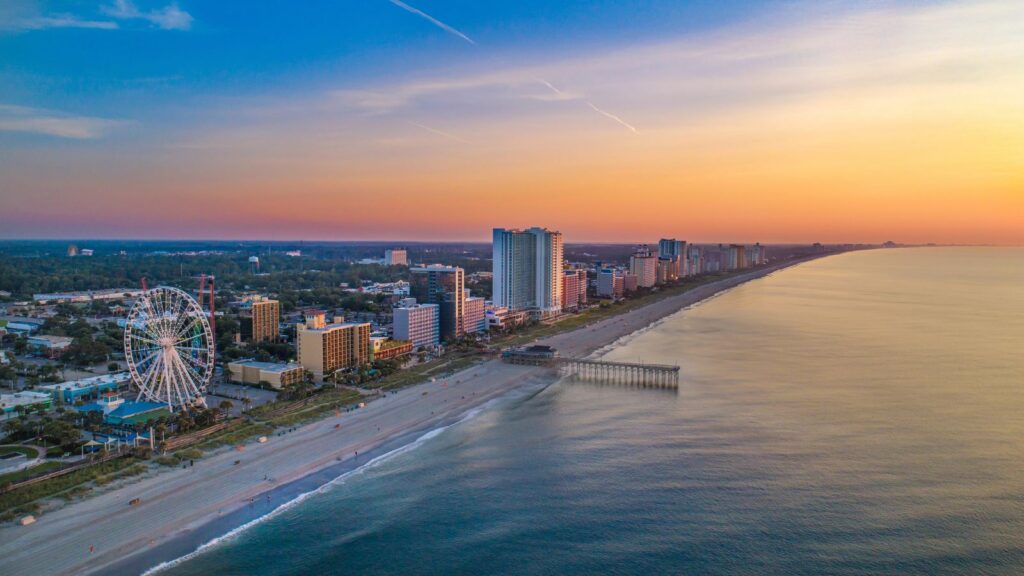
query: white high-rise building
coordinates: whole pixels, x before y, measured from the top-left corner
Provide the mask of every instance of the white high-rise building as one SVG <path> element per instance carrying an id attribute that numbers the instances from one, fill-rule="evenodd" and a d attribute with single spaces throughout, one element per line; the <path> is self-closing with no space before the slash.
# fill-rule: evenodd
<path id="1" fill-rule="evenodd" d="M 603 269 L 598 272 L 597 279 L 597 293 L 599 297 L 613 298 L 616 299 L 622 297 L 624 290 L 624 280 L 621 271 L 613 269 Z"/>
<path id="2" fill-rule="evenodd" d="M 506 307 L 513 311 L 534 310 L 543 315 L 558 314 L 561 310 L 562 283 L 563 241 L 561 232 L 534 227 L 526 230 L 495 228 L 493 232 L 493 299 L 495 307 Z"/>
<path id="3" fill-rule="evenodd" d="M 419 304 L 413 297 L 400 302 L 398 307 L 393 310 L 393 335 L 396 340 L 404 340 L 412 342 L 414 347 L 420 348 L 438 346 L 440 338 L 440 307 L 436 304 Z"/>

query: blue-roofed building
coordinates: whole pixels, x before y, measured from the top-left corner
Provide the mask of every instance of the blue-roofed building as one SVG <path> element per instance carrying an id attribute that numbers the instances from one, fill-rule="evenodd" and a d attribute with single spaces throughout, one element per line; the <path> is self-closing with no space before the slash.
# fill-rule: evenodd
<path id="1" fill-rule="evenodd" d="M 103 412 L 105 423 L 113 425 L 133 426 L 139 423 L 144 423 L 170 414 L 169 410 L 165 404 L 143 401 L 137 402 L 127 401 L 112 393 L 107 393 L 96 402 L 79 407 L 78 412 Z"/>
<path id="2" fill-rule="evenodd" d="M 66 404 L 74 404 L 78 400 L 108 392 L 116 392 L 119 386 L 130 379 L 130 375 L 126 372 L 97 376 L 74 381 L 52 384 L 37 385 L 35 389 L 50 393 L 55 401 L 62 401 Z"/>

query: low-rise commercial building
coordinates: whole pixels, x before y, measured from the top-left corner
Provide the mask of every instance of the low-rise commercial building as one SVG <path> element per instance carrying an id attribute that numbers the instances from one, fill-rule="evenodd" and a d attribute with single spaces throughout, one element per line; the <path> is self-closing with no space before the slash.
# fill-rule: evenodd
<path id="1" fill-rule="evenodd" d="M 489 329 L 502 329 L 513 328 L 525 324 L 530 317 L 529 310 L 512 311 L 507 307 L 499 307 L 491 306 L 486 309 L 486 316 Z"/>
<path id="2" fill-rule="evenodd" d="M 59 383 L 38 385 L 36 389 L 50 394 L 55 402 L 62 402 L 66 404 L 72 404 L 79 400 L 90 397 L 97 397 L 104 392 L 117 391 L 120 386 L 128 382 L 131 378 L 129 372 L 121 372 L 112 374 L 97 376 L 74 381 Z"/>
<path id="3" fill-rule="evenodd" d="M 69 337 L 46 335 L 37 335 L 28 337 L 28 347 L 39 353 L 44 354 L 50 358 L 56 358 L 62 355 L 72 343 L 73 339 Z"/>
<path id="4" fill-rule="evenodd" d="M 74 303 L 83 303 L 98 300 L 116 300 L 137 297 L 143 293 L 142 289 L 130 288 L 101 289 L 103 290 L 33 294 L 33 300 L 39 304 Z"/>
<path id="5" fill-rule="evenodd" d="M 279 389 L 302 381 L 304 376 L 304 370 L 301 364 L 295 363 L 283 363 L 261 362 L 250 359 L 246 359 L 228 363 L 228 370 L 229 380 L 232 382 L 253 385 L 257 385 L 265 383 L 275 388 Z"/>
<path id="6" fill-rule="evenodd" d="M 171 412 L 166 404 L 146 401 L 129 401 L 122 398 L 117 393 L 105 393 L 95 402 L 78 407 L 77 411 L 84 413 L 89 412 L 102 412 L 104 423 L 122 426 L 132 426 L 136 424 L 144 424 L 164 416 L 169 416 Z"/>
<path id="7" fill-rule="evenodd" d="M 11 315 L 0 316 L 0 324 L 5 328 L 8 333 L 21 336 L 27 336 L 37 331 L 45 323 L 45 319 Z"/>
<path id="8" fill-rule="evenodd" d="M 373 349 L 373 360 L 389 360 L 398 358 L 407 355 L 412 352 L 414 347 L 412 342 L 401 340 L 395 340 L 384 337 L 372 337 Z"/>
<path id="9" fill-rule="evenodd" d="M 0 416 L 9 417 L 19 411 L 19 406 L 23 411 L 36 410 L 44 410 L 50 408 L 52 404 L 52 399 L 51 395 L 44 392 L 28 391 L 22 391 L 11 394 L 0 394 Z"/>

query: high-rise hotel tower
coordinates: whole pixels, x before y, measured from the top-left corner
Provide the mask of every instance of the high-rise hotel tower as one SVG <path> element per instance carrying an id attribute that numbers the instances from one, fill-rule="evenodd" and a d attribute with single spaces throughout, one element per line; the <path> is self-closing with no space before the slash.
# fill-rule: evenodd
<path id="1" fill-rule="evenodd" d="M 513 311 L 530 310 L 545 316 L 559 313 L 562 307 L 563 257 L 563 240 L 560 232 L 535 227 L 524 230 L 497 228 L 493 229 L 493 302 L 496 307 L 507 307 Z"/>
<path id="2" fill-rule="evenodd" d="M 436 265 L 423 266 L 410 269 L 410 295 L 422 304 L 437 304 L 440 308 L 440 338 L 446 341 L 454 340 L 464 335 L 464 309 L 465 303 L 464 270 L 459 267 Z"/>

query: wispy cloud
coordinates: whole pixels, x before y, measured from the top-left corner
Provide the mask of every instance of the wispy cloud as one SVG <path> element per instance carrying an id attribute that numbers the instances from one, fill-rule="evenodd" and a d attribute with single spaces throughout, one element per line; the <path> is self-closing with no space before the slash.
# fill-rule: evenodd
<path id="1" fill-rule="evenodd" d="M 38 134 L 69 139 L 93 139 L 101 137 L 111 129 L 121 123 L 120 121 L 94 117 L 71 115 L 49 110 L 20 106 L 0 104 L 0 132 L 16 132 Z"/>
<path id="2" fill-rule="evenodd" d="M 80 18 L 71 14 L 54 14 L 49 16 L 36 17 L 15 21 L 5 27 L 9 29 L 30 30 L 40 30 L 54 28 L 71 28 L 102 29 L 109 30 L 118 28 L 118 24 L 112 21 L 90 20 Z M 4 27 L 1 23 L 0 27 Z"/>
<path id="3" fill-rule="evenodd" d="M 112 4 L 102 6 L 99 11 L 110 19 L 84 17 L 69 13 L 58 13 L 43 15 L 22 14 L 14 15 L 10 13 L 25 12 L 24 8 L 12 10 L 7 14 L 0 13 L 0 30 L 27 31 L 68 28 L 104 30 L 117 30 L 121 27 L 118 21 L 142 20 L 164 30 L 187 30 L 191 28 L 193 17 L 173 2 L 161 8 L 145 11 L 138 9 L 131 0 L 115 0 Z"/>
<path id="4" fill-rule="evenodd" d="M 129 0 L 116 0 L 113 4 L 103 8 L 104 13 L 114 18 L 127 20 L 138 19 L 147 21 L 164 30 L 190 30 L 194 18 L 187 12 L 180 9 L 176 3 L 172 3 L 162 8 L 148 11 L 141 11 Z"/>
<path id="5" fill-rule="evenodd" d="M 416 122 L 410 121 L 409 123 L 412 125 L 434 134 L 442 136 L 446 138 L 466 144 L 471 144 L 471 142 L 451 133 Z"/>
<path id="6" fill-rule="evenodd" d="M 424 12 L 399 0 L 388 0 L 393 4 L 413 14 L 420 16 L 448 33 L 460 38 L 472 45 L 476 45 L 476 42 L 460 31 L 452 27 Z"/>

